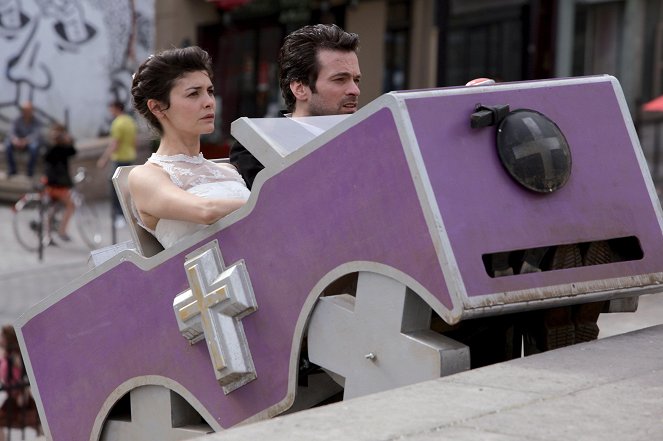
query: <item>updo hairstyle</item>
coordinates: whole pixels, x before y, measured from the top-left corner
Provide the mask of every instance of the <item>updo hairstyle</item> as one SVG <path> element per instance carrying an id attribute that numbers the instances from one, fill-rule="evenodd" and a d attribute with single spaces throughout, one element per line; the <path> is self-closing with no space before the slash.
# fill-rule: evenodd
<path id="1" fill-rule="evenodd" d="M 213 78 L 211 58 L 207 52 L 197 46 L 169 49 L 150 56 L 140 65 L 133 78 L 131 93 L 135 110 L 144 117 L 147 121 L 159 134 L 163 136 L 163 127 L 156 117 L 150 110 L 147 103 L 151 99 L 157 100 L 164 106 L 163 110 L 170 108 L 170 93 L 176 81 L 187 73 L 192 72 L 203 71 L 207 73 L 211 79 Z"/>

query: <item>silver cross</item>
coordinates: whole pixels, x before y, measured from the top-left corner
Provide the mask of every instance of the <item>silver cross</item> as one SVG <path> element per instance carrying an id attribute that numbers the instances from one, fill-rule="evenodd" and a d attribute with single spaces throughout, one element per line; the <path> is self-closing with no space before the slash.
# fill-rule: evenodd
<path id="1" fill-rule="evenodd" d="M 173 305 L 180 332 L 192 345 L 205 338 L 216 377 L 226 394 L 256 378 L 256 372 L 242 324 L 241 319 L 256 310 L 257 306 L 244 263 L 240 262 L 224 270 L 217 241 L 213 241 L 190 255 L 184 265 L 190 288 L 176 297 Z"/>

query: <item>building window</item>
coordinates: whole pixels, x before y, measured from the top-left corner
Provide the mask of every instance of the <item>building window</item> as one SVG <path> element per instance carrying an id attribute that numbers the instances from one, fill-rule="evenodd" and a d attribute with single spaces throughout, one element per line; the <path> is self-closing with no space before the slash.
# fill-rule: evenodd
<path id="1" fill-rule="evenodd" d="M 409 59 L 408 55 L 409 51 L 410 11 L 410 1 L 393 0 L 388 3 L 388 12 L 387 26 L 384 43 L 385 45 L 385 67 L 383 87 L 383 92 L 387 92 L 395 90 L 402 90 L 407 88 L 407 68 L 409 63 Z"/>
<path id="2" fill-rule="evenodd" d="M 663 6 L 659 0 L 650 0 L 647 5 L 647 10 L 645 27 L 644 50 L 644 54 L 652 54 L 652 57 L 644 57 L 643 84 L 643 95 L 645 98 L 653 98 L 663 94 Z"/>
<path id="3" fill-rule="evenodd" d="M 610 74 L 618 76 L 619 72 L 620 61 L 624 11 L 624 5 L 621 1 L 596 4 L 576 4 L 576 10 L 573 69 L 573 76 L 600 74 Z"/>
<path id="4" fill-rule="evenodd" d="M 452 14 L 449 18 L 446 45 L 446 54 L 444 66 L 444 83 L 440 86 L 455 86 L 462 85 L 473 78 L 482 77 L 494 78 L 500 81 L 512 81 L 525 79 L 527 75 L 527 53 L 526 49 L 527 21 L 527 8 L 519 5 L 513 6 L 507 5 L 488 10 L 484 9 L 457 14 Z"/>

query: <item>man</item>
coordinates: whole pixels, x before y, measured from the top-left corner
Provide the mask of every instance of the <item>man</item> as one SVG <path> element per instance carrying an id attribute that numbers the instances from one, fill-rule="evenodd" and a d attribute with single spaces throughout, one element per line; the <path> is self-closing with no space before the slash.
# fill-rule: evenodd
<path id="1" fill-rule="evenodd" d="M 114 118 L 110 130 L 111 140 L 107 148 L 97 162 L 97 166 L 101 168 L 105 167 L 109 160 L 113 160 L 113 170 L 121 166 L 125 166 L 133 164 L 136 158 L 136 137 L 137 127 L 132 117 L 124 113 L 124 104 L 118 101 L 111 103 L 109 109 Z M 114 221 L 117 226 L 121 226 L 123 219 L 121 206 L 111 181 L 112 212 Z"/>
<path id="2" fill-rule="evenodd" d="M 357 34 L 346 32 L 335 25 L 318 24 L 304 27 L 288 35 L 281 48 L 278 61 L 280 86 L 288 112 L 285 116 L 297 117 L 330 115 L 354 113 L 358 109 L 359 85 L 361 74 L 357 54 L 359 39 Z M 230 161 L 239 171 L 250 189 L 256 174 L 265 167 L 242 146 L 235 142 L 230 153 Z"/>
<path id="3" fill-rule="evenodd" d="M 6 146 L 6 153 L 8 165 L 8 176 L 16 175 L 17 171 L 14 154 L 15 150 L 28 151 L 29 155 L 29 159 L 27 171 L 28 176 L 32 177 L 34 172 L 42 143 L 41 134 L 41 125 L 34 115 L 32 103 L 28 101 L 21 104 L 21 114 L 13 123 L 11 132 L 7 139 Z"/>

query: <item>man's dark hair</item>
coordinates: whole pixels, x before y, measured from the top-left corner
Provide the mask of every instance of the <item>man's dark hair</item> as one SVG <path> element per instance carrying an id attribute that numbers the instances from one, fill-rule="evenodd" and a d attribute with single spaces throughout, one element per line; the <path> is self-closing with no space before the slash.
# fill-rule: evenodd
<path id="1" fill-rule="evenodd" d="M 170 107 L 170 93 L 176 81 L 187 73 L 201 71 L 206 72 L 211 81 L 213 75 L 211 58 L 208 53 L 199 47 L 194 46 L 190 47 L 169 49 L 150 56 L 140 65 L 134 76 L 131 89 L 134 109 L 146 119 L 151 126 L 163 135 L 163 128 L 157 118 L 149 109 L 147 103 L 149 99 L 154 99 L 165 105 L 164 110 Z"/>
<path id="2" fill-rule="evenodd" d="M 286 37 L 280 51 L 278 60 L 279 66 L 279 78 L 281 90 L 288 111 L 293 113 L 296 100 L 294 95 L 290 89 L 290 83 L 294 81 L 300 81 L 314 92 L 319 72 L 319 68 L 317 56 L 319 50 L 324 49 L 348 52 L 358 52 L 359 36 L 354 33 L 348 33 L 336 25 L 317 24 L 305 26 L 293 32 Z"/>

